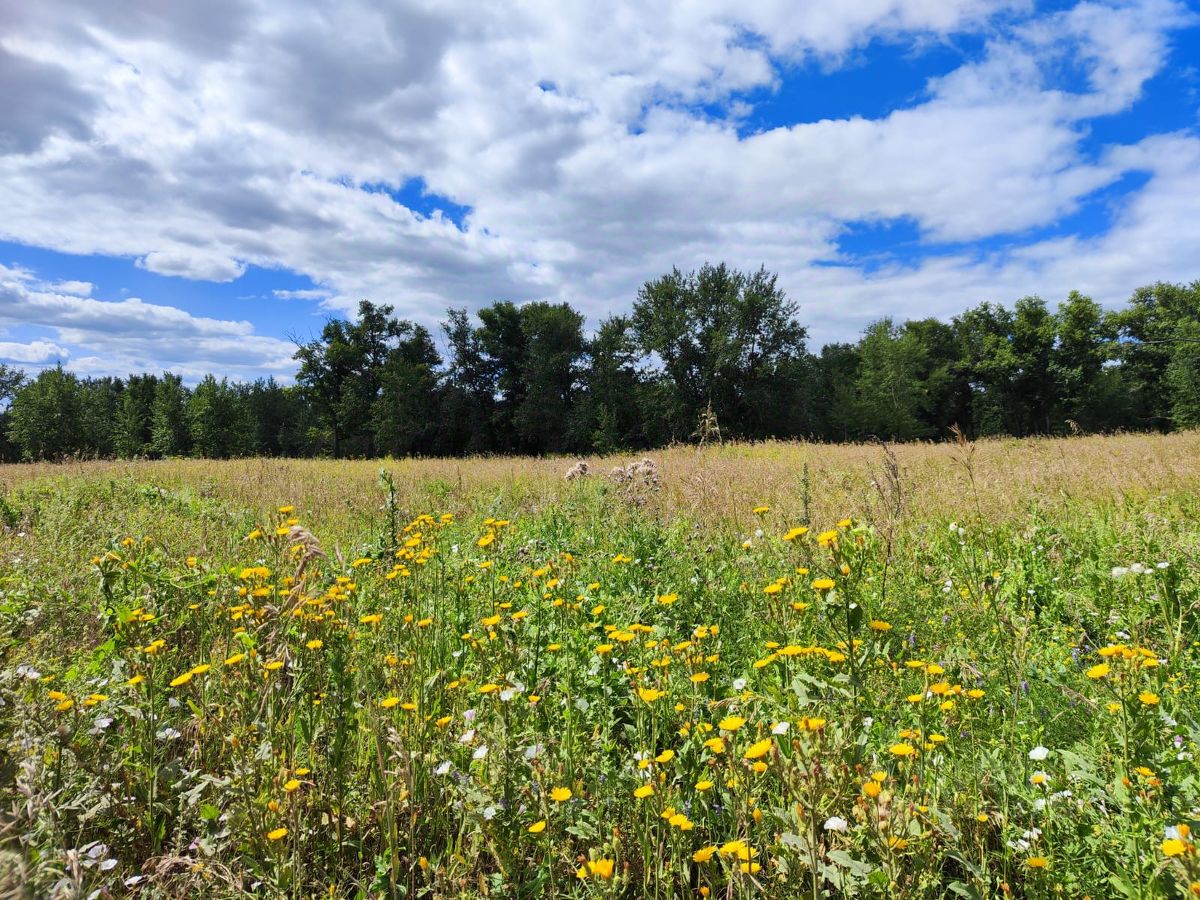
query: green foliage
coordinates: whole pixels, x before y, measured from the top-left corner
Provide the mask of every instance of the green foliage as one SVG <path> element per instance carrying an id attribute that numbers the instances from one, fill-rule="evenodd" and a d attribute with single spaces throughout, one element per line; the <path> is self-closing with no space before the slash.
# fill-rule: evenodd
<path id="1" fill-rule="evenodd" d="M 641 287 L 630 315 L 603 319 L 589 338 L 582 315 L 565 302 L 493 303 L 474 316 L 464 309 L 449 309 L 442 324 L 445 361 L 427 327 L 393 317 L 393 307 L 362 301 L 353 320 L 328 320 L 319 336 L 297 345 L 297 386 L 287 388 L 267 379 L 244 385 L 210 374 L 190 390 L 176 374 L 130 376 L 127 380 L 42 375 L 28 384 L 20 372 L 0 365 L 0 459 L 35 459 L 73 454 L 92 456 L 448 456 L 497 453 L 586 454 L 722 439 L 806 438 L 824 441 L 945 440 L 956 425 L 968 437 L 1049 435 L 1200 427 L 1200 286 L 1160 283 L 1137 290 L 1126 309 L 1107 313 L 1092 299 L 1073 291 L 1053 312 L 1040 297 L 1021 298 L 1011 308 L 984 302 L 945 322 L 930 318 L 897 323 L 886 317 L 868 325 L 857 343 L 830 343 L 809 353 L 798 309 L 767 271 L 740 272 L 724 265 L 706 265 L 693 272 L 674 271 Z"/>
<path id="2" fill-rule="evenodd" d="M 20 449 L 24 459 L 54 459 L 73 454 L 83 449 L 83 409 L 79 380 L 74 374 L 64 371 L 60 365 L 50 369 L 46 369 L 24 387 L 16 391 L 8 411 L 8 437 Z"/>

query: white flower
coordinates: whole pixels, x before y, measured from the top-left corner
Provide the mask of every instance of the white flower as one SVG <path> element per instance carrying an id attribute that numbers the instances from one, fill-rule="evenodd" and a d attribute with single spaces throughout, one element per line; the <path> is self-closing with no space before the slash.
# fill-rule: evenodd
<path id="1" fill-rule="evenodd" d="M 739 678 L 734 680 L 732 686 L 735 691 L 740 691 L 744 690 L 747 684 L 747 680 L 744 678 Z"/>
<path id="2" fill-rule="evenodd" d="M 475 760 L 480 760 L 486 757 L 488 753 L 488 745 L 484 744 L 479 747 L 473 752 L 472 757 Z"/>
<path id="3" fill-rule="evenodd" d="M 1048 748 L 1038 745 L 1030 751 L 1028 755 L 1030 760 L 1038 762 L 1044 761 L 1048 756 L 1050 752 Z"/>
<path id="4" fill-rule="evenodd" d="M 517 692 L 515 689 L 510 687 L 503 690 L 499 693 L 499 699 L 503 702 L 507 703 L 513 699 Z"/>
<path id="5" fill-rule="evenodd" d="M 472 708 L 464 711 L 463 715 L 464 721 L 469 722 L 473 722 L 477 714 L 475 709 Z"/>
<path id="6" fill-rule="evenodd" d="M 791 723 L 787 721 L 782 721 L 773 725 L 771 731 L 773 735 L 783 735 L 787 733 Z"/>
<path id="7" fill-rule="evenodd" d="M 474 738 L 476 733 L 474 729 L 468 729 L 459 739 L 459 743 L 465 744 L 471 742 Z"/>
<path id="8" fill-rule="evenodd" d="M 484 809 L 483 814 L 484 819 L 489 821 L 495 817 L 497 811 L 494 806 L 489 806 Z"/>
<path id="9" fill-rule="evenodd" d="M 448 774 L 451 768 L 451 761 L 444 761 L 435 768 L 435 775 L 442 776 Z"/>
<path id="10" fill-rule="evenodd" d="M 825 821 L 824 828 L 827 831 L 835 831 L 845 833 L 848 829 L 848 821 L 842 817 L 836 816 L 832 816 Z"/>
<path id="11" fill-rule="evenodd" d="M 1169 567 L 1169 561 L 1161 561 L 1156 564 L 1157 569 L 1165 569 Z"/>
<path id="12" fill-rule="evenodd" d="M 1130 571 L 1128 567 L 1116 566 L 1111 569 L 1111 577 L 1115 579 L 1121 578 L 1127 575 Z"/>

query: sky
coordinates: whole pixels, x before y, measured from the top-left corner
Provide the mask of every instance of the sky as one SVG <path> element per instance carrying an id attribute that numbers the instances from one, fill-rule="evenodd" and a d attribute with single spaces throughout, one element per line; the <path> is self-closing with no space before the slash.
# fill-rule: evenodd
<path id="1" fill-rule="evenodd" d="M 673 0 L 605 3 L 318 0 L 123 0 L 117 5 L 81 0 L 0 0 L 0 360 L 33 371 L 58 364 L 85 376 L 173 370 L 193 382 L 208 371 L 238 379 L 293 379 L 293 348 L 366 298 L 435 329 L 448 307 L 479 308 L 496 301 L 566 300 L 586 314 L 590 326 L 631 308 L 641 284 L 675 268 L 690 270 L 708 261 L 776 272 L 814 346 L 854 338 L 878 318 L 950 317 L 969 306 L 1038 294 L 1054 306 L 1076 289 L 1115 309 L 1144 283 L 1200 279 L 1200 7 L 1176 0 L 844 0 Z"/>

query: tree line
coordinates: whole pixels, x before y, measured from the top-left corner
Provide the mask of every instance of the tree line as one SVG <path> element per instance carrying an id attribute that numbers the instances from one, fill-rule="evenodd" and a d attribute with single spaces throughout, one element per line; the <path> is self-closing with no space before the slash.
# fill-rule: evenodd
<path id="1" fill-rule="evenodd" d="M 245 383 L 209 374 L 192 387 L 173 373 L 83 379 L 59 366 L 32 377 L 0 365 L 0 457 L 10 461 L 75 456 L 126 457 L 338 456 L 600 453 L 712 438 L 756 440 L 799 437 L 824 441 L 942 439 L 955 424 L 971 437 L 1190 428 L 1200 425 L 1200 284 L 1159 283 L 1138 289 L 1124 308 L 1110 312 L 1075 291 L 1053 309 L 1037 296 L 1020 299 L 1011 307 L 983 302 L 946 322 L 932 318 L 896 322 L 886 317 L 869 326 L 856 343 L 831 343 L 812 353 L 797 308 L 766 269 L 744 273 L 724 265 L 706 265 L 694 272 L 673 271 L 642 286 L 630 314 L 610 316 L 587 336 L 584 317 L 566 302 L 494 303 L 474 315 L 452 308 L 441 325 L 442 350 L 427 327 L 395 317 L 393 307 L 362 301 L 353 320 L 330 319 L 316 338 L 297 342 L 297 383 L 285 386 L 269 379 Z"/>

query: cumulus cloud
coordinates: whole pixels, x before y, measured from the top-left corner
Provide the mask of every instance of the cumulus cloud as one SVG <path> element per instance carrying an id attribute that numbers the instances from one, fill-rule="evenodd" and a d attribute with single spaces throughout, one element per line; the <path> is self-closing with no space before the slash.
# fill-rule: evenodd
<path id="1" fill-rule="evenodd" d="M 72 356 L 72 368 L 90 374 L 113 374 L 168 369 L 194 378 L 211 371 L 246 378 L 262 373 L 286 377 L 294 370 L 292 342 L 256 334 L 252 323 L 194 316 L 176 307 L 146 302 L 138 298 L 109 301 L 43 289 L 30 271 L 0 265 L 0 324 L 53 328 L 60 343 L 35 341 L 28 345 L 0 344 L 0 358 L 6 349 L 23 352 L 26 359 L 14 354 L 9 357 L 15 361 L 37 363 L 53 355 Z"/>
<path id="2" fill-rule="evenodd" d="M 47 287 L 50 291 L 82 297 L 86 297 L 91 295 L 95 287 L 91 282 L 75 280 L 66 280 L 53 283 Z"/>
<path id="3" fill-rule="evenodd" d="M 15 363 L 35 364 L 44 363 L 56 360 L 66 360 L 70 355 L 69 351 L 55 343 L 38 340 L 24 343 L 0 341 L 0 360 Z"/>
<path id="4" fill-rule="evenodd" d="M 716 260 L 776 270 L 818 339 L 850 338 L 871 315 L 949 314 L 972 302 L 1081 287 L 1112 303 L 1151 277 L 1183 277 L 1200 252 L 1200 237 L 1171 219 L 1198 169 L 1195 134 L 1162 136 L 1096 153 L 1084 142 L 1091 120 L 1128 109 L 1168 59 L 1172 32 L 1194 20 L 1179 0 L 1087 0 L 1045 15 L 1026 0 L 878 0 L 849 4 L 675 0 L 665 5 L 574 6 L 535 0 L 493 8 L 462 2 L 332 3 L 228 0 L 201 16 L 184 5 L 132 0 L 115 11 L 73 1 L 0 7 L 0 84 L 28 83 L 38 99 L 0 130 L 0 238 L 70 252 L 123 256 L 152 272 L 204 281 L 236 281 L 250 264 L 303 274 L 320 289 L 274 292 L 274 299 L 318 299 L 333 309 L 351 309 L 362 296 L 393 304 L 400 314 L 430 323 L 449 305 L 477 306 L 495 299 L 564 298 L 595 317 L 628 307 L 642 281 L 669 268 Z M 754 92 L 775 90 L 789 71 L 828 72 L 879 40 L 918 49 L 965 34 L 986 36 L 981 50 L 885 115 L 802 121 L 744 134 Z M 1003 238 L 1007 248 L 943 253 L 915 265 L 871 267 L 839 250 L 839 238 L 852 223 L 898 221 L 914 224 L 926 245 Z M 1101 238 L 1031 241 L 1029 231 L 1052 225 L 1133 171 L 1151 176 Z M 58 321 L 86 315 L 61 287 L 33 306 Z M 114 311 L 110 334 L 146 314 L 150 335 L 169 307 L 141 304 Z M 430 194 L 406 207 L 404 187 L 418 177 Z M 280 366 L 282 348 L 259 344 L 260 364 Z M 156 359 L 153 346 L 128 344 L 128 359 Z M 466 207 L 462 221 L 427 208 Z"/>

